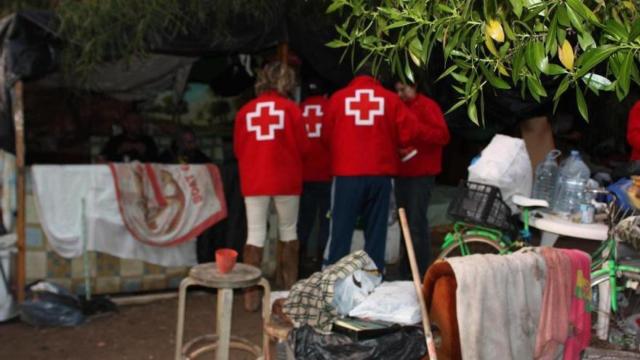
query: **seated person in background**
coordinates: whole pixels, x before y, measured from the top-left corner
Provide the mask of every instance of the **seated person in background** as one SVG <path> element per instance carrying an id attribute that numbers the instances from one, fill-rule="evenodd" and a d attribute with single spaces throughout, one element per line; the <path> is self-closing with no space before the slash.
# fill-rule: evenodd
<path id="1" fill-rule="evenodd" d="M 117 162 L 127 162 L 136 160 L 142 162 L 154 162 L 158 160 L 158 152 L 156 144 L 152 138 L 143 134 L 143 119 L 137 114 L 132 112 L 127 114 L 121 123 L 124 130 L 122 134 L 111 137 L 103 149 L 100 156 L 100 161 Z"/>
<path id="2" fill-rule="evenodd" d="M 185 126 L 180 128 L 176 137 L 172 142 L 171 147 L 162 154 L 159 160 L 164 163 L 177 163 L 200 164 L 212 162 L 210 158 L 201 151 L 198 145 L 197 139 L 195 134 L 191 128 Z"/>

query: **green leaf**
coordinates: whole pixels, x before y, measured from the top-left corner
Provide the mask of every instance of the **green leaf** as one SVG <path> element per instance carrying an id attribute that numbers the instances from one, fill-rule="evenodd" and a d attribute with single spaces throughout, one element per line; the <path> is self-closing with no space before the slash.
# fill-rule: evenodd
<path id="1" fill-rule="evenodd" d="M 592 47 L 595 47 L 596 45 L 595 41 L 592 36 L 589 32 L 586 32 L 578 34 L 578 42 L 580 46 L 580 48 L 584 51 Z"/>
<path id="2" fill-rule="evenodd" d="M 613 84 L 610 80 L 603 76 L 593 73 L 588 73 L 581 79 L 585 84 L 591 88 L 597 90 L 608 91 L 613 90 Z"/>
<path id="3" fill-rule="evenodd" d="M 566 7 L 560 6 L 557 9 L 558 22 L 561 26 L 566 28 L 570 26 L 570 20 L 568 16 Z"/>
<path id="4" fill-rule="evenodd" d="M 557 50 L 557 14 L 555 15 L 549 27 L 545 42 L 545 52 L 550 54 L 555 55 L 555 51 Z"/>
<path id="5" fill-rule="evenodd" d="M 625 40 L 628 38 L 629 34 L 624 26 L 618 22 L 614 20 L 610 19 L 605 24 L 604 31 L 609 34 L 619 41 Z"/>
<path id="6" fill-rule="evenodd" d="M 623 98 L 627 96 L 629 92 L 631 79 L 631 70 L 633 59 L 633 53 L 629 50 L 625 55 L 624 61 L 621 65 L 618 78 L 617 79 L 617 83 L 620 89 Z"/>
<path id="7" fill-rule="evenodd" d="M 584 97 L 583 93 L 580 88 L 576 85 L 576 101 L 579 112 L 583 118 L 584 119 L 588 122 L 589 118 L 588 117 L 588 110 L 585 98 Z"/>
<path id="8" fill-rule="evenodd" d="M 581 20 L 573 9 L 567 5 L 567 7 L 566 5 L 567 14 L 573 27 L 580 33 L 584 32 L 584 28 L 582 24 L 582 18 Z"/>
<path id="9" fill-rule="evenodd" d="M 582 77 L 590 71 L 596 66 L 613 54 L 614 52 L 618 50 L 618 47 L 610 45 L 604 45 L 595 48 L 591 48 L 583 53 L 578 59 L 578 64 L 580 67 L 577 73 L 577 77 Z"/>
<path id="10" fill-rule="evenodd" d="M 457 109 L 466 103 L 466 99 L 462 99 L 456 103 L 450 108 L 447 110 L 446 114 L 449 114 Z"/>
<path id="11" fill-rule="evenodd" d="M 436 82 L 440 81 L 441 80 L 449 75 L 459 68 L 456 66 L 458 65 L 452 65 L 443 72 L 435 81 Z"/>
<path id="12" fill-rule="evenodd" d="M 340 40 L 333 40 L 329 42 L 324 45 L 331 48 L 339 48 L 348 46 L 348 43 L 345 42 Z"/>
<path id="13" fill-rule="evenodd" d="M 523 8 L 523 0 L 509 0 L 512 6 L 513 11 L 515 15 L 519 18 L 521 17 Z"/>
<path id="14" fill-rule="evenodd" d="M 400 28 L 405 26 L 411 24 L 412 22 L 404 20 L 399 20 L 401 21 L 397 21 L 390 24 L 385 28 L 385 31 L 396 28 Z"/>
<path id="15" fill-rule="evenodd" d="M 477 108 L 475 102 L 471 102 L 468 106 L 467 109 L 467 113 L 469 118 L 474 124 L 479 125 L 479 123 L 477 113 Z"/>
<path id="16" fill-rule="evenodd" d="M 333 1 L 329 6 L 326 11 L 326 14 L 328 14 L 336 11 L 340 9 L 346 5 L 346 2 L 343 0 L 333 0 Z"/>
<path id="17" fill-rule="evenodd" d="M 551 76 L 560 75 L 566 73 L 566 71 L 562 66 L 555 64 L 547 64 L 545 67 L 543 72 L 548 75 L 553 75 Z"/>
<path id="18" fill-rule="evenodd" d="M 466 83 L 468 82 L 468 78 L 467 77 L 463 75 L 458 73 L 452 72 L 451 75 L 455 80 L 461 83 Z"/>
<path id="19" fill-rule="evenodd" d="M 543 69 L 545 64 L 544 63 L 545 59 L 543 42 L 537 41 L 531 41 L 527 47 L 526 52 L 526 56 L 527 64 L 530 70 L 536 73 L 540 73 Z"/>
<path id="20" fill-rule="evenodd" d="M 530 91 L 532 95 L 539 102 L 541 97 L 546 97 L 547 95 L 546 91 L 542 85 L 539 78 L 529 76 L 531 77 L 527 77 L 527 84 Z"/>
<path id="21" fill-rule="evenodd" d="M 582 0 L 566 0 L 567 5 L 578 14 L 583 18 L 594 24 L 599 24 L 599 20 L 591 10 L 584 4 Z"/>
<path id="22" fill-rule="evenodd" d="M 636 19 L 633 23 L 631 27 L 631 31 L 628 38 L 629 41 L 635 41 L 640 35 L 640 19 Z"/>
<path id="23" fill-rule="evenodd" d="M 414 83 L 415 83 L 414 75 L 410 65 L 408 61 L 406 61 L 404 70 L 406 78 L 409 82 Z"/>
<path id="24" fill-rule="evenodd" d="M 512 63 L 512 78 L 514 83 L 516 83 L 520 80 L 521 72 L 525 64 L 525 50 L 521 50 L 517 52 L 514 55 Z"/>
<path id="25" fill-rule="evenodd" d="M 487 69 L 483 64 L 479 64 L 481 70 L 483 74 L 489 83 L 495 88 L 505 90 L 510 89 L 511 87 L 507 82 L 497 76 L 492 72 Z"/>
<path id="26" fill-rule="evenodd" d="M 569 88 L 570 82 L 570 76 L 566 76 L 559 85 L 556 91 L 553 99 L 555 100 L 559 100 L 562 95 Z"/>

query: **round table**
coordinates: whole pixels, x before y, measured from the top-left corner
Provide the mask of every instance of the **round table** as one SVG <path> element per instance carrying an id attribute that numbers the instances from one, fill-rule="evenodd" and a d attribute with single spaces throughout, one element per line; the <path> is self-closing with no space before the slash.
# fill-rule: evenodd
<path id="1" fill-rule="evenodd" d="M 269 339 L 267 335 L 263 335 L 263 344 L 262 348 L 246 339 L 231 335 L 231 321 L 233 302 L 233 290 L 256 286 L 260 286 L 264 288 L 262 312 L 264 324 L 270 321 L 270 286 L 268 281 L 262 277 L 261 269 L 242 263 L 237 263 L 229 273 L 224 274 L 219 272 L 215 263 L 206 263 L 192 267 L 188 276 L 180 283 L 179 296 L 175 359 L 177 360 L 194 358 L 205 352 L 216 350 L 216 360 L 229 360 L 229 349 L 232 348 L 246 351 L 257 357 L 268 357 Z M 216 333 L 197 337 L 183 346 L 184 321 L 187 287 L 195 285 L 217 289 Z"/>
<path id="2" fill-rule="evenodd" d="M 553 246 L 560 235 L 583 239 L 602 241 L 608 239 L 608 229 L 607 225 L 600 223 L 585 224 L 575 223 L 557 215 L 537 211 L 533 211 L 530 217 L 530 226 L 538 229 L 542 231 L 541 246 Z"/>

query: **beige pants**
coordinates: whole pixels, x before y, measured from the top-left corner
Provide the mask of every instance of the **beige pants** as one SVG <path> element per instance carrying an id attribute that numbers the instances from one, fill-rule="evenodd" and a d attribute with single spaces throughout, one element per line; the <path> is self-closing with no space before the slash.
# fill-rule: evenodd
<path id="1" fill-rule="evenodd" d="M 267 236 L 267 225 L 271 201 L 273 199 L 278 217 L 279 240 L 286 242 L 297 239 L 297 224 L 300 196 L 250 196 L 244 198 L 246 209 L 248 231 L 247 244 L 259 247 L 263 247 Z"/>

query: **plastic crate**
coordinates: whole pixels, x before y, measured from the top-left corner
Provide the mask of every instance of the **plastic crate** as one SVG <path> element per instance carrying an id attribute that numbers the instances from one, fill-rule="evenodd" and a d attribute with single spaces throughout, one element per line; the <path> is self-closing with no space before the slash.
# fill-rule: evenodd
<path id="1" fill-rule="evenodd" d="M 511 216 L 511 212 L 509 208 L 502 198 L 500 189 L 494 186 L 472 182 L 464 182 L 460 185 L 458 194 L 452 201 L 449 206 L 448 211 L 449 216 L 457 220 L 466 222 L 491 228 L 495 228 L 510 232 L 514 230 L 513 226 L 510 220 Z"/>

